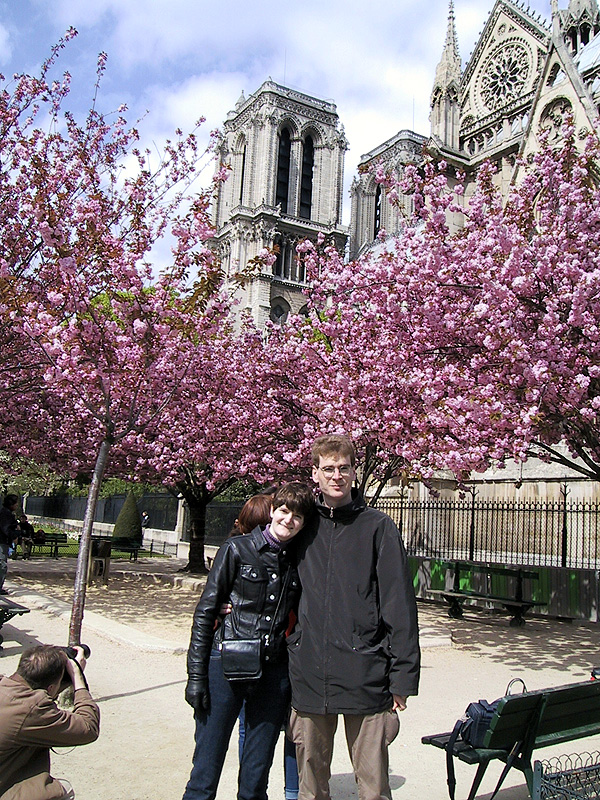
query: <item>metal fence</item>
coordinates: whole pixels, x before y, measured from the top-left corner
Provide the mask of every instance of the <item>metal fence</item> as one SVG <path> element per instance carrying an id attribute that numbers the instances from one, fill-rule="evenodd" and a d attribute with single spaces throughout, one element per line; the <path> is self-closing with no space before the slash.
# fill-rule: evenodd
<path id="1" fill-rule="evenodd" d="M 27 499 L 27 513 L 31 515 L 46 518 L 83 520 L 87 498 L 83 497 L 73 497 L 66 495 L 54 495 L 49 497 L 42 496 L 34 497 L 30 495 Z M 147 511 L 149 518 L 148 527 L 160 530 L 175 531 L 177 520 L 178 499 L 168 494 L 144 494 L 137 501 L 140 512 Z M 95 516 L 95 522 L 101 523 L 114 524 L 127 496 L 123 494 L 99 499 Z"/>
<path id="2" fill-rule="evenodd" d="M 216 502 L 211 504 L 207 507 L 205 541 L 209 545 L 220 546 L 228 537 L 243 505 L 241 502 L 223 503 Z"/>
<path id="3" fill-rule="evenodd" d="M 378 508 L 391 516 L 401 530 L 409 555 L 432 559 L 467 560 L 526 566 L 564 567 L 572 569 L 600 570 L 600 503 L 567 501 L 549 502 L 528 502 L 485 500 L 411 500 L 401 497 L 379 499 Z M 63 519 L 83 519 L 86 499 L 64 496 L 28 497 L 27 512 L 34 516 Z M 171 531 L 176 529 L 178 501 L 169 494 L 145 494 L 138 501 L 139 510 L 149 512 L 149 528 Z M 228 535 L 242 504 L 213 502 L 207 508 L 206 529 L 206 544 L 220 545 Z M 95 521 L 114 524 L 125 499 L 125 494 L 99 500 Z"/>
<path id="4" fill-rule="evenodd" d="M 391 516 L 401 530 L 409 555 L 439 559 L 476 561 L 527 566 L 548 566 L 595 570 L 600 569 L 600 503 L 567 501 L 551 502 L 531 502 L 480 500 L 409 500 L 405 498 L 389 499 L 379 500 L 378 508 Z"/>

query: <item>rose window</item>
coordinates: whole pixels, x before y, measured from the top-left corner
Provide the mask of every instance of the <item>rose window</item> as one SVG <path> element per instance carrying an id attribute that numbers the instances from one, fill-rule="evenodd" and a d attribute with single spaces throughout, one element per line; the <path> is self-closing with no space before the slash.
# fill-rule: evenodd
<path id="1" fill-rule="evenodd" d="M 521 44 L 513 42 L 501 48 L 491 55 L 484 68 L 482 77 L 480 94 L 485 105 L 491 110 L 495 110 L 515 99 L 524 87 L 528 76 L 529 62 L 527 50 Z"/>

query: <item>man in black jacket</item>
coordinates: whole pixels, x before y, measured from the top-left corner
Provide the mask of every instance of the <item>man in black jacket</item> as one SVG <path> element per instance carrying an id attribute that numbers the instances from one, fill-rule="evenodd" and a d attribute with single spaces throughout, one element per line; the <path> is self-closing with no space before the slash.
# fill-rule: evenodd
<path id="1" fill-rule="evenodd" d="M 13 494 L 7 494 L 0 509 L 0 595 L 5 595 L 8 593 L 3 588 L 8 566 L 8 552 L 9 548 L 17 538 L 20 532 L 16 517 L 14 512 L 17 506 L 19 499 L 17 495 Z"/>
<path id="2" fill-rule="evenodd" d="M 333 741 L 339 714 L 343 714 L 347 741 L 361 800 L 387 800 L 391 798 L 388 773 L 388 746 L 399 728 L 396 711 L 406 709 L 407 696 L 417 694 L 420 665 L 416 604 L 405 551 L 397 528 L 388 516 L 368 506 L 352 485 L 355 475 L 355 451 L 348 437 L 333 435 L 318 438 L 313 447 L 313 479 L 321 491 L 318 521 L 302 542 L 298 568 L 302 589 L 296 630 L 288 639 L 292 693 L 291 733 L 296 746 L 300 778 L 299 800 L 330 800 L 329 783 Z"/>

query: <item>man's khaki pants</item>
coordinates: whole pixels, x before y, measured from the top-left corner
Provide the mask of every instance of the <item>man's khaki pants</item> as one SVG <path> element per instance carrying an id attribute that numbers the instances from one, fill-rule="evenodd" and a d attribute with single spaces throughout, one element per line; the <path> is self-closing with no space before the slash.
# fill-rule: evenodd
<path id="1" fill-rule="evenodd" d="M 386 711 L 369 715 L 343 715 L 347 745 L 357 783 L 359 800 L 390 800 L 388 745 L 393 741 L 399 731 L 399 720 L 396 712 Z M 302 713 L 292 709 L 290 720 L 290 730 L 291 738 L 295 744 L 299 775 L 299 800 L 331 800 L 329 790 L 330 769 L 333 752 L 333 743 L 339 716 L 335 714 L 315 715 Z"/>

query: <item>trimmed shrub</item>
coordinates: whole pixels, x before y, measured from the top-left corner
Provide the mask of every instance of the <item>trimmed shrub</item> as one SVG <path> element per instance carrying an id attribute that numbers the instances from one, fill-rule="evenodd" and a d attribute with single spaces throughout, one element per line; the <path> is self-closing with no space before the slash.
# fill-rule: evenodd
<path id="1" fill-rule="evenodd" d="M 134 495 L 130 493 L 127 495 L 123 506 L 119 513 L 113 529 L 113 539 L 127 540 L 141 544 L 143 535 L 142 530 L 141 518 Z"/>

